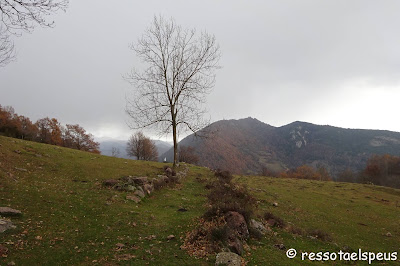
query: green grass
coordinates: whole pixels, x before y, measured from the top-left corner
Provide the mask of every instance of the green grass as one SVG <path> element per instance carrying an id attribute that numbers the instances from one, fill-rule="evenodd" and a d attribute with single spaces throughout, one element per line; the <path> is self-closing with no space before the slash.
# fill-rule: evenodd
<path id="1" fill-rule="evenodd" d="M 197 259 L 189 256 L 181 247 L 185 233 L 195 228 L 199 217 L 205 212 L 207 191 L 202 183 L 197 181 L 198 177 L 209 180 L 213 174 L 205 168 L 190 166 L 189 176 L 180 184 L 157 191 L 137 205 L 126 199 L 127 192 L 120 192 L 102 187 L 103 180 L 130 175 L 155 177 L 162 172 L 164 164 L 120 159 L 92 154 L 64 148 L 8 138 L 0 136 L 0 206 L 9 206 L 22 211 L 23 215 L 12 219 L 17 228 L 0 234 L 0 243 L 9 249 L 8 257 L 0 258 L 0 266 L 13 261 L 19 265 L 212 265 L 215 258 Z M 241 176 L 235 178 L 235 182 L 246 184 L 258 201 L 257 213 L 260 217 L 266 210 L 281 218 L 288 224 L 305 230 L 318 229 L 329 234 L 333 241 L 323 241 L 303 236 L 296 236 L 283 229 L 277 229 L 260 240 L 250 239 L 248 250 L 244 256 L 250 265 L 296 265 L 306 263 L 297 258 L 293 260 L 286 258 L 285 251 L 275 248 L 273 244 L 284 244 L 286 248 L 296 248 L 298 252 L 337 251 L 345 247 L 350 250 L 362 250 L 377 252 L 399 252 L 400 234 L 400 190 L 367 185 Z M 175 235 L 175 239 L 167 241 L 167 235 Z M 178 208 L 186 208 L 188 212 L 178 212 Z M 279 207 L 272 207 L 272 202 L 278 202 Z M 384 236 L 389 231 L 393 237 Z"/>

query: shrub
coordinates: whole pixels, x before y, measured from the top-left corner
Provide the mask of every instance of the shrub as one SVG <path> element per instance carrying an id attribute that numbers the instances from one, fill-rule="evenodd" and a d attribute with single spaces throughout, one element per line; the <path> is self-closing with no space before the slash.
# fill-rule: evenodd
<path id="1" fill-rule="evenodd" d="M 253 213 L 253 209 L 256 203 L 255 199 L 251 196 L 246 187 L 232 183 L 232 175 L 227 171 L 218 171 L 214 174 L 218 179 L 214 182 L 210 188 L 210 192 L 208 196 L 208 200 L 211 206 L 208 210 L 204 215 L 204 217 L 209 219 L 213 217 L 217 217 L 225 215 L 228 211 L 235 211 L 239 213 L 244 216 L 246 222 L 250 222 L 250 217 Z"/>
<path id="2" fill-rule="evenodd" d="M 280 228 L 284 228 L 286 225 L 286 224 L 283 219 L 275 215 L 270 212 L 266 212 L 264 215 L 264 219 L 267 221 L 270 220 L 274 220 L 274 225 L 272 225 Z"/>
<path id="3" fill-rule="evenodd" d="M 323 241 L 331 241 L 332 239 L 332 237 L 327 233 L 319 229 L 312 229 L 308 231 L 308 235 L 316 238 Z"/>

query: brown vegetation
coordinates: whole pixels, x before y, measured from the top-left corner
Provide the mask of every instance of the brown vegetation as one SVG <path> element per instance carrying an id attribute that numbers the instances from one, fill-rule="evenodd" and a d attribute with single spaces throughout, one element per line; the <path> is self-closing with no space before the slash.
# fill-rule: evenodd
<path id="1" fill-rule="evenodd" d="M 33 141 L 76 149 L 95 153 L 99 153 L 99 143 L 95 142 L 93 136 L 80 126 L 78 124 L 62 126 L 56 118 L 43 118 L 34 123 L 27 117 L 18 115 L 14 110 L 14 108 L 8 106 L 4 107 L 0 106 L 0 134 L 5 136 L 23 139 Z"/>
<path id="2" fill-rule="evenodd" d="M 156 161 L 158 160 L 158 152 L 156 147 L 154 143 L 150 138 L 146 137 L 143 133 L 139 131 L 132 135 L 129 140 L 127 144 L 127 154 L 130 156 L 135 157 L 139 160 Z"/>

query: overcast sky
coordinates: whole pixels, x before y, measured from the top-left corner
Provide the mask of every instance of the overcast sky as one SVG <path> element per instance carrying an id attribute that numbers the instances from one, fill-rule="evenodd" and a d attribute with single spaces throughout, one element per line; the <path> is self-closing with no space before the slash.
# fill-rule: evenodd
<path id="1" fill-rule="evenodd" d="M 125 97 L 133 88 L 121 76 L 140 64 L 138 59 L 128 45 L 136 42 L 151 22 L 154 15 L 162 15 L 167 18 L 171 17 L 184 28 L 194 28 L 214 34 L 222 50 L 221 69 L 217 71 L 217 80 L 214 90 L 208 97 L 207 107 L 212 121 L 252 117 L 274 126 L 281 126 L 298 120 L 319 124 L 353 128 L 380 129 L 400 131 L 399 115 L 400 87 L 400 1 L 319 1 L 264 1 L 213 1 L 163 0 L 158 1 L 104 0 L 70 0 L 70 5 L 66 13 L 59 13 L 52 17 L 57 25 L 53 28 L 36 28 L 34 32 L 14 39 L 18 54 L 17 60 L 0 69 L 0 105 L 12 105 L 18 114 L 30 117 L 33 121 L 47 116 L 57 118 L 62 124 L 78 123 L 98 138 L 107 137 L 126 139 L 132 133 L 126 124 L 128 117 L 125 113 Z"/>

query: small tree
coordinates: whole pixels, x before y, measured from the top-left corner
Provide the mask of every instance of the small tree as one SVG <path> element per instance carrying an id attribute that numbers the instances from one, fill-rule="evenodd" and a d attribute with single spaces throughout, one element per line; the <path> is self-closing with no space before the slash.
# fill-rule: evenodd
<path id="1" fill-rule="evenodd" d="M 192 164 L 196 164 L 199 160 L 199 158 L 195 153 L 195 148 L 190 146 L 180 146 L 179 151 L 179 162 L 184 162 Z"/>
<path id="2" fill-rule="evenodd" d="M 118 148 L 114 147 L 112 147 L 112 156 L 114 157 L 118 157 L 120 154 L 120 150 Z"/>
<path id="3" fill-rule="evenodd" d="M 132 45 L 131 49 L 135 51 L 137 55 L 148 67 L 143 71 L 133 70 L 125 78 L 136 87 L 132 98 L 127 100 L 126 112 L 133 120 L 132 128 L 137 129 L 154 126 L 160 134 L 167 134 L 172 132 L 174 147 L 174 158 L 173 167 L 178 164 L 178 132 L 188 130 L 195 133 L 209 123 L 201 118 L 206 111 L 200 107 L 205 101 L 205 95 L 209 93 L 215 82 L 215 71 L 218 67 L 220 55 L 219 47 L 216 42 L 215 37 L 205 32 L 196 35 L 196 31 L 184 29 L 175 24 L 174 20 L 166 20 L 161 17 L 154 17 L 153 23 L 145 32 L 136 45 Z"/>
<path id="4" fill-rule="evenodd" d="M 63 137 L 64 145 L 65 147 L 86 151 L 99 154 L 100 153 L 99 148 L 99 143 L 94 141 L 94 138 L 92 134 L 88 133 L 86 133 L 86 130 L 77 124 L 73 125 L 69 124 L 67 124 L 65 129 L 64 130 L 64 139 Z"/>
<path id="5" fill-rule="evenodd" d="M 154 143 L 151 139 L 147 137 L 141 132 L 137 132 L 131 136 L 127 144 L 127 154 L 130 156 L 135 157 L 139 160 L 156 161 L 158 160 L 158 152 L 156 147 Z"/>

